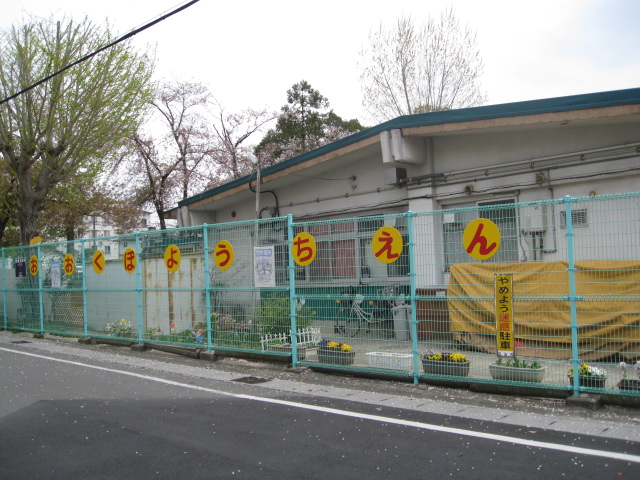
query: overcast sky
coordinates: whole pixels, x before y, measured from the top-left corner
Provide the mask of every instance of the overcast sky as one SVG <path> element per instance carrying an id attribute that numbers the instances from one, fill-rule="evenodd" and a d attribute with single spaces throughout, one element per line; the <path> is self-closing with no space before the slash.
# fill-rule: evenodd
<path id="1" fill-rule="evenodd" d="M 350 0 L 314 2 L 294 1 L 227 1 L 201 0 L 196 4 L 135 37 L 135 44 L 141 48 L 156 44 L 158 61 L 156 78 L 174 78 L 204 82 L 229 113 L 249 107 L 277 110 L 286 103 L 286 90 L 303 78 L 327 97 L 334 111 L 343 118 L 357 118 L 371 125 L 362 108 L 358 66 L 358 53 L 366 42 L 370 31 L 383 25 L 393 25 L 402 14 L 411 14 L 418 23 L 452 5 L 459 19 L 475 30 L 485 67 L 482 83 L 491 104 L 628 88 L 640 87 L 640 0 L 539 0 L 535 2 L 479 0 L 440 1 L 434 0 L 355 1 Z M 107 17 L 120 35 L 183 3 L 177 0 L 109 0 L 104 2 L 68 0 L 15 0 L 3 4 L 0 25 L 2 29 L 20 22 L 25 12 L 41 16 L 70 14 L 76 19 L 86 15 L 96 22 L 103 22 Z"/>

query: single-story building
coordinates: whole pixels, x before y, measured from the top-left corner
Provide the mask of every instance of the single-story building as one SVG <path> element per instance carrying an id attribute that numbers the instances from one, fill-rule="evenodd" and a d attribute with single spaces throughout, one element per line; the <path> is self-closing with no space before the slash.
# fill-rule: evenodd
<path id="1" fill-rule="evenodd" d="M 447 241 L 459 237 L 464 227 L 478 212 L 465 212 L 464 207 L 515 203 L 553 199 L 638 191 L 640 186 L 640 88 L 630 89 L 403 116 L 357 133 L 281 163 L 261 170 L 258 203 L 256 199 L 256 173 L 182 200 L 174 211 L 180 227 L 231 222 L 292 214 L 294 221 L 322 220 L 384 214 L 456 209 L 445 216 L 436 232 L 439 267 L 418 278 L 418 286 L 447 285 L 450 265 L 468 260 L 459 242 Z M 541 205 L 529 214 L 519 216 L 508 210 L 496 211 L 494 220 L 508 233 L 503 239 L 503 247 L 493 260 L 497 262 L 558 260 L 557 234 L 563 226 L 563 213 Z M 580 210 L 572 214 L 574 222 L 589 225 L 589 212 Z M 355 276 L 363 275 L 362 269 L 352 269 Z"/>

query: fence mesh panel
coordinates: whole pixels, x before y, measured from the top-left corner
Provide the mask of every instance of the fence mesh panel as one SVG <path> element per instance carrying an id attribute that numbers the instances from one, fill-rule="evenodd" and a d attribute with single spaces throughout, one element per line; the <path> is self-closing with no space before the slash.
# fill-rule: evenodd
<path id="1" fill-rule="evenodd" d="M 268 355 L 298 354 L 293 362 L 342 369 L 373 371 L 422 379 L 459 379 L 462 375 L 472 381 L 535 386 L 639 395 L 640 388 L 636 363 L 640 360 L 640 193 L 520 203 L 496 200 L 467 208 L 303 222 L 283 217 L 65 242 L 2 249 L 1 310 L 4 328 L 137 343 L 177 345 L 194 349 L 258 352 Z M 510 278 L 507 300 L 497 284 Z"/>

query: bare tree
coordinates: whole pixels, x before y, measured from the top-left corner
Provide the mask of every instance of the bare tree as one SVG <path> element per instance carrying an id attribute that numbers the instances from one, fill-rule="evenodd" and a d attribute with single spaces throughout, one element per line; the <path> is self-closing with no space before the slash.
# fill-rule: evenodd
<path id="1" fill-rule="evenodd" d="M 144 132 L 141 128 L 131 139 L 131 149 L 135 154 L 121 163 L 119 170 L 124 177 L 128 178 L 135 191 L 134 199 L 137 205 L 151 204 L 158 215 L 161 228 L 167 228 L 164 213 L 180 199 L 184 199 L 205 188 L 212 180 L 215 174 L 211 169 L 212 142 L 214 138 L 207 110 L 210 94 L 205 86 L 198 83 L 175 81 L 160 84 L 151 103 L 152 114 L 145 125 Z"/>
<path id="2" fill-rule="evenodd" d="M 135 152 L 135 158 L 133 164 L 126 164 L 125 168 L 130 169 L 129 184 L 137 185 L 132 199 L 134 204 L 140 206 L 151 203 L 159 218 L 161 229 L 166 229 L 165 213 L 176 199 L 175 191 L 179 186 L 176 171 L 181 162 L 181 157 L 167 159 L 158 152 L 153 139 L 148 138 L 144 139 L 137 135 L 132 140 L 132 145 Z"/>
<path id="3" fill-rule="evenodd" d="M 468 27 L 461 26 L 452 9 L 448 9 L 437 20 L 431 17 L 421 27 L 415 27 L 412 17 L 402 17 L 394 28 L 386 30 L 382 27 L 369 35 L 369 44 L 360 53 L 361 86 L 363 94 L 363 106 L 376 121 L 388 120 L 402 115 L 480 105 L 486 101 L 478 80 L 483 72 L 483 64 L 477 45 L 475 33 Z"/>
<path id="4" fill-rule="evenodd" d="M 257 110 L 247 109 L 238 114 L 227 114 L 221 104 L 216 101 L 216 117 L 213 126 L 216 136 L 216 145 L 213 152 L 213 160 L 222 181 L 237 179 L 252 172 L 253 166 L 249 160 L 248 154 L 250 150 L 245 144 L 252 135 L 262 132 L 265 127 L 277 117 L 276 113 L 265 110 Z"/>

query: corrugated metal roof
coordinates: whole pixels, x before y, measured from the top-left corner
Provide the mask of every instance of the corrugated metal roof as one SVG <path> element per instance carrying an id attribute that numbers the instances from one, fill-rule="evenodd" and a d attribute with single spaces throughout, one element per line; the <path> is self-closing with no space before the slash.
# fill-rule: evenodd
<path id="1" fill-rule="evenodd" d="M 636 104 L 640 103 L 640 88 L 559 97 L 477 107 L 402 116 L 356 133 L 344 138 L 272 166 L 262 169 L 262 175 L 267 176 L 322 155 L 379 134 L 384 131 L 404 128 L 455 123 L 549 113 Z M 179 202 L 178 207 L 187 206 L 249 182 L 253 175 L 248 175 Z"/>

